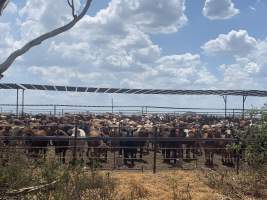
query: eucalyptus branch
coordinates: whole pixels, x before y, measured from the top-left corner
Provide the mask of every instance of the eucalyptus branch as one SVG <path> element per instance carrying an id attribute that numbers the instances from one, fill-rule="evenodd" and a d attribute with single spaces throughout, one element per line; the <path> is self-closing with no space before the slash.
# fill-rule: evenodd
<path id="1" fill-rule="evenodd" d="M 74 19 L 78 16 L 75 14 L 75 9 L 74 0 L 71 0 L 71 3 L 70 0 L 67 0 L 68 4 L 72 10 L 72 15 Z"/>
<path id="2" fill-rule="evenodd" d="M 9 0 L 0 0 L 0 17 L 2 14 L 4 9 L 5 9 L 9 2 Z"/>
<path id="3" fill-rule="evenodd" d="M 61 27 L 57 28 L 38 37 L 25 44 L 22 48 L 16 50 L 10 54 L 4 62 L 0 64 L 0 79 L 4 76 L 2 75 L 12 64 L 18 57 L 24 54 L 29 51 L 32 47 L 40 45 L 42 42 L 50 38 L 52 38 L 60 34 L 69 30 L 76 25 L 76 23 L 82 19 L 84 17 L 88 10 L 91 4 L 92 0 L 86 0 L 85 6 L 84 7 L 80 13 L 80 14 L 73 18 L 73 20 Z M 74 7 L 73 0 L 71 1 L 73 2 L 69 2 L 73 9 L 73 14 L 74 12 Z"/>

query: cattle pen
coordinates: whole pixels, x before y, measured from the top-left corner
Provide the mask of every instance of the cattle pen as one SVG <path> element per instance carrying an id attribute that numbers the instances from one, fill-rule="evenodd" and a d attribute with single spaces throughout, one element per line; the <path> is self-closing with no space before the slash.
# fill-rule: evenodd
<path id="1" fill-rule="evenodd" d="M 8 116 L 11 115 L 12 120 L 30 118 L 42 113 L 48 115 L 49 119 L 63 118 L 69 115 L 75 122 L 70 125 L 73 130 L 73 134 L 68 136 L 12 136 L 8 135 L 0 136 L 2 161 L 6 162 L 13 153 L 24 153 L 27 155 L 38 152 L 40 157 L 39 151 L 48 151 L 53 152 L 57 150 L 68 149 L 65 156 L 68 162 L 78 162 L 82 161 L 94 168 L 120 170 L 153 170 L 154 174 L 158 170 L 169 169 L 191 169 L 206 165 L 219 166 L 220 160 L 229 169 L 235 169 L 238 174 L 242 161 L 242 148 L 238 151 L 229 149 L 228 146 L 239 143 L 239 138 L 210 138 L 164 137 L 162 133 L 165 130 L 160 125 L 154 126 L 152 131 L 145 137 L 140 136 L 136 137 L 126 135 L 122 136 L 122 125 L 112 127 L 118 129 L 118 135 L 114 136 L 104 135 L 100 137 L 84 136 L 80 137 L 78 133 L 79 125 L 75 118 L 78 116 L 89 116 L 92 112 L 97 113 L 105 113 L 109 112 L 111 116 L 126 111 L 143 115 L 161 113 L 159 109 L 164 110 L 162 113 L 171 113 L 175 116 L 184 113 L 189 110 L 192 113 L 211 115 L 216 116 L 220 119 L 232 117 L 232 120 L 245 118 L 246 112 L 250 110 L 245 108 L 245 102 L 248 96 L 267 97 L 267 91 L 251 90 L 179 90 L 145 89 L 109 88 L 83 87 L 44 85 L 1 83 L 0 89 L 16 91 L 16 104 L 1 104 L 1 113 Z M 157 95 L 217 95 L 222 96 L 224 104 L 224 109 L 212 109 L 211 113 L 208 108 L 204 109 L 198 108 L 185 108 L 142 106 L 91 106 L 69 105 L 33 105 L 25 104 L 24 100 L 25 90 L 42 91 L 60 91 L 86 93 L 127 94 L 144 95 L 148 94 Z M 242 109 L 227 108 L 227 96 L 242 96 Z M 94 153 L 85 156 L 79 156 L 79 150 L 85 146 L 79 146 L 79 142 L 85 142 L 87 150 Z M 73 107 L 82 109 L 87 108 L 92 109 L 84 112 L 71 112 Z M 55 127 L 55 125 L 40 125 L 40 129 Z M 97 142 L 104 145 L 100 145 L 91 147 L 89 144 Z M 61 144 L 57 147 L 57 142 L 69 142 L 66 146 Z M 19 92 L 22 91 L 21 103 L 19 103 Z M 30 107 L 34 107 L 39 108 L 34 110 L 26 109 Z M 49 107 L 49 109 L 40 109 L 40 107 Z M 100 110 L 91 110 L 93 109 L 100 108 Z M 0 125 L 4 128 L 7 125 Z M 7 107 L 12 108 L 8 111 Z M 40 143 L 45 145 L 38 146 Z M 221 147 L 217 144 L 223 144 Z M 60 126 L 59 122 L 56 126 Z"/>
<path id="2" fill-rule="evenodd" d="M 187 170 L 198 169 L 204 166 L 203 153 L 199 153 L 198 150 L 227 151 L 226 147 L 222 148 L 216 147 L 206 147 L 204 148 L 197 145 L 205 143 L 227 142 L 227 144 L 234 144 L 239 142 L 238 139 L 220 139 L 184 138 L 159 138 L 156 133 L 155 136 L 147 138 L 143 137 L 109 137 L 104 139 L 107 142 L 125 142 L 129 144 L 134 144 L 140 142 L 146 142 L 147 146 L 142 150 L 146 151 L 141 159 L 136 156 L 134 157 L 122 157 L 117 151 L 121 150 L 130 152 L 134 149 L 140 153 L 141 146 L 120 146 L 94 147 L 94 151 L 101 148 L 102 151 L 107 151 L 107 156 L 99 155 L 99 157 L 93 156 L 85 156 L 79 157 L 77 149 L 82 148 L 82 146 L 77 145 L 78 141 L 82 141 L 91 142 L 103 140 L 101 137 L 59 137 L 52 136 L 40 137 L 13 137 L 4 136 L 0 137 L 0 141 L 8 141 L 9 143 L 21 141 L 32 142 L 47 142 L 51 143 L 55 142 L 74 141 L 73 146 L 67 146 L 68 149 L 73 148 L 73 151 L 66 157 L 71 163 L 76 162 L 81 164 L 81 160 L 86 165 L 92 168 L 104 170 L 137 170 L 141 171 L 150 170 L 154 173 L 158 170 L 162 170 L 183 169 Z M 16 153 L 25 154 L 25 150 L 34 150 L 38 149 L 38 151 L 51 149 L 54 145 L 44 147 L 44 146 L 10 146 L 1 146 L 2 159 L 8 160 L 8 157 Z M 240 151 L 234 151 L 229 159 L 229 163 L 226 163 L 223 169 L 234 170 L 238 173 L 240 168 L 242 153 L 240 148 Z M 168 143 L 173 143 L 178 142 L 185 145 L 191 143 L 190 149 L 186 146 L 182 146 L 178 148 L 162 146 L 159 144 Z M 214 163 L 212 167 L 218 168 L 223 166 L 219 162 L 219 158 L 215 156 L 213 161 Z M 166 155 L 169 149 L 169 153 L 174 152 L 181 152 L 180 156 L 172 155 Z M 39 154 L 38 153 L 39 159 L 43 159 L 43 155 Z M 28 155 L 36 160 L 36 155 Z M 60 146 L 60 148 L 64 148 L 64 146 Z M 169 164 L 161 164 L 165 162 Z M 122 162 L 128 162 L 126 164 Z"/>

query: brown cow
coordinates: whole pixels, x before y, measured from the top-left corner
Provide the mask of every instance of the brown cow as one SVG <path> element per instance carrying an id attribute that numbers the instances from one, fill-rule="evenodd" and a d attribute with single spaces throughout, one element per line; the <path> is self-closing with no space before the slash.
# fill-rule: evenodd
<path id="1" fill-rule="evenodd" d="M 205 165 L 209 166 L 213 166 L 214 165 L 213 161 L 214 157 L 214 147 L 216 147 L 216 146 L 215 142 L 211 141 L 206 141 L 201 145 L 203 145 L 205 158 Z M 203 138 L 206 139 L 210 139 L 214 138 L 214 136 L 212 132 L 212 131 L 208 125 L 204 125 L 203 128 Z"/>
<path id="2" fill-rule="evenodd" d="M 107 161 L 107 153 L 108 147 L 102 139 L 99 139 L 99 138 L 104 136 L 100 129 L 100 125 L 98 120 L 96 123 L 92 122 L 89 133 L 86 133 L 88 137 L 98 137 L 98 139 L 94 140 L 88 140 L 87 143 L 88 148 L 87 149 L 87 153 L 86 153 L 89 158 L 93 157 L 93 159 L 102 160 L 98 158 L 100 158 L 103 154 L 104 156 L 104 160 Z"/>
<path id="3" fill-rule="evenodd" d="M 42 155 L 44 159 L 45 158 L 49 141 L 45 140 L 38 140 L 33 137 L 44 137 L 48 136 L 48 135 L 47 131 L 44 130 L 39 127 L 40 128 L 35 127 L 34 129 L 28 128 L 30 127 L 25 127 L 22 131 L 24 136 L 31 137 L 25 141 L 25 143 L 28 149 L 28 153 L 32 154 L 35 157 L 39 155 Z"/>

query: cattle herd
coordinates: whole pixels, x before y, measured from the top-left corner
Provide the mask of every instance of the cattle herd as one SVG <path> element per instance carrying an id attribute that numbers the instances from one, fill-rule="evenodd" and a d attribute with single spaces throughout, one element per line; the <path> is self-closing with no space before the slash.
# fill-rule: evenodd
<path id="1" fill-rule="evenodd" d="M 18 118 L 11 115 L 0 115 L 0 159 L 3 158 L 3 149 L 12 147 L 23 149 L 23 153 L 30 156 L 36 155 L 45 157 L 48 149 L 53 149 L 56 155 L 64 164 L 66 161 L 66 156 L 68 152 L 73 153 L 79 159 L 97 159 L 101 162 L 106 162 L 110 152 L 115 153 L 121 157 L 125 166 L 131 166 L 143 159 L 143 155 L 147 155 L 156 150 L 158 154 L 162 156 L 162 161 L 173 166 L 179 159 L 188 160 L 193 160 L 202 155 L 204 156 L 206 165 L 213 165 L 214 155 L 219 156 L 223 165 L 234 166 L 235 154 L 225 147 L 233 141 L 229 140 L 210 140 L 217 138 L 237 138 L 237 132 L 247 131 L 256 120 L 235 118 L 224 118 L 220 117 L 194 114 L 194 113 L 180 115 L 162 114 L 128 115 L 106 113 L 102 114 L 74 115 L 70 114 L 59 117 L 44 115 L 27 115 Z M 48 136 L 49 140 L 38 140 L 33 138 L 44 138 Z M 12 140 L 12 137 L 17 138 L 28 138 L 24 140 Z M 148 139 L 157 137 L 157 143 Z M 131 138 L 143 138 L 143 140 L 134 140 Z M 53 141 L 53 137 L 58 138 Z M 75 136 L 79 140 L 74 140 Z M 117 138 L 124 138 L 121 140 L 115 138 Z"/>

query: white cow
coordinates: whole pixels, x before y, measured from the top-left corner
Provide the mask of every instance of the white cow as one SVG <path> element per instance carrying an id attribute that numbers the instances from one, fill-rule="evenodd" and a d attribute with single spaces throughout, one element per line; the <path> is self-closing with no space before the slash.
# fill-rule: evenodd
<path id="1" fill-rule="evenodd" d="M 79 154 L 80 159 L 83 160 L 83 155 L 87 148 L 87 142 L 85 140 L 81 140 L 78 138 L 85 138 L 86 136 L 86 134 L 84 130 L 78 128 L 77 131 L 77 137 L 78 139 L 76 141 L 76 151 L 78 156 Z M 70 148 L 74 154 L 75 144 L 75 140 L 71 140 L 70 143 Z M 69 135 L 74 138 L 75 136 L 75 128 L 69 130 Z"/>

